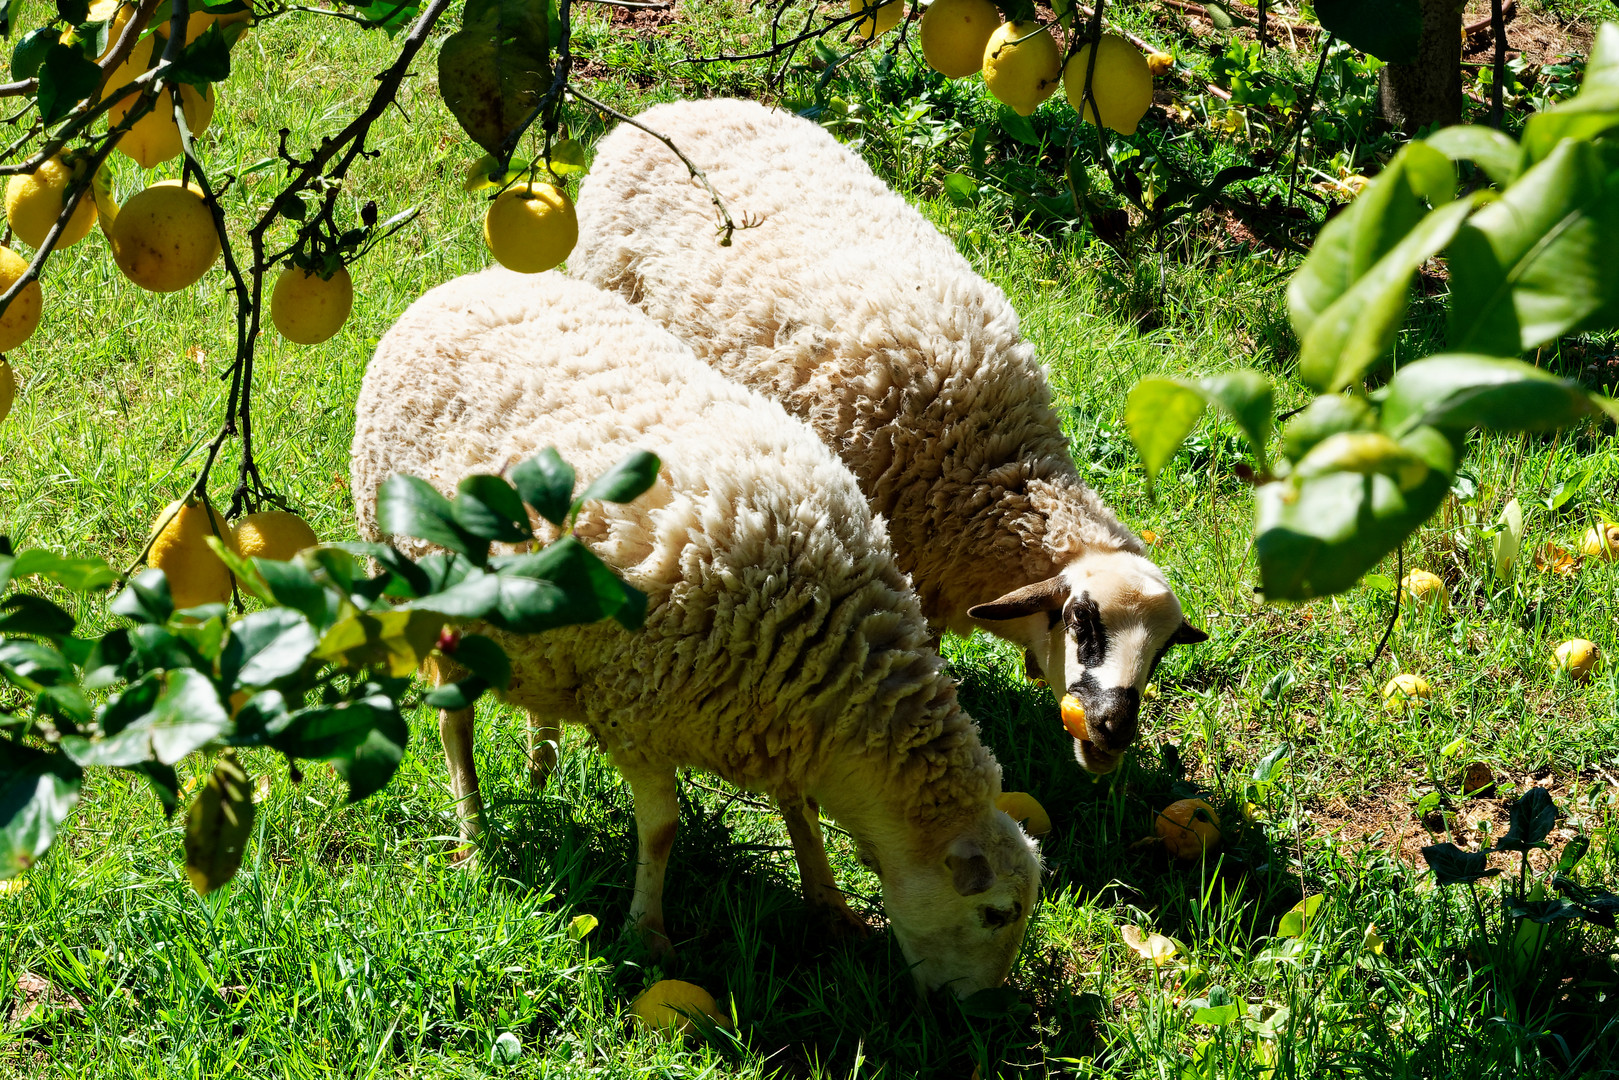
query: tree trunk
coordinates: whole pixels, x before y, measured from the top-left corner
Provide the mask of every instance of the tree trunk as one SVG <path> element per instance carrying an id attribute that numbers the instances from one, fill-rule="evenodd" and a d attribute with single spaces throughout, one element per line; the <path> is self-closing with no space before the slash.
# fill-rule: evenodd
<path id="1" fill-rule="evenodd" d="M 1462 49 L 1462 11 L 1466 0 L 1421 0 L 1423 26 L 1415 64 L 1389 64 L 1380 72 L 1380 97 L 1383 116 L 1410 135 L 1428 125 L 1447 125 L 1459 123 L 1462 117 L 1463 99 L 1460 64 Z"/>

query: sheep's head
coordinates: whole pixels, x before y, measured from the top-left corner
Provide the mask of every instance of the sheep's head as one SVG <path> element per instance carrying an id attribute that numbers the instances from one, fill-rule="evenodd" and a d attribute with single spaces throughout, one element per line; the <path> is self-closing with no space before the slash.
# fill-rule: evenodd
<path id="1" fill-rule="evenodd" d="M 996 633 L 1024 646 L 1033 665 L 1056 695 L 1073 694 L 1085 707 L 1088 738 L 1075 740 L 1075 754 L 1081 765 L 1095 773 L 1111 772 L 1138 733 L 1140 702 L 1153 673 L 1169 646 L 1205 641 L 1208 635 L 1185 621 L 1180 604 L 1157 566 L 1142 556 L 1123 551 L 1086 553 L 1056 575 L 970 609 L 969 616 L 989 624 Z"/>
<path id="2" fill-rule="evenodd" d="M 860 845 L 860 859 L 880 877 L 885 909 L 896 938 L 919 986 L 925 990 L 946 987 L 960 997 L 1004 983 L 1017 955 L 1039 890 L 1040 862 L 1033 842 L 1007 814 L 988 804 L 968 826 L 950 837 Z"/>

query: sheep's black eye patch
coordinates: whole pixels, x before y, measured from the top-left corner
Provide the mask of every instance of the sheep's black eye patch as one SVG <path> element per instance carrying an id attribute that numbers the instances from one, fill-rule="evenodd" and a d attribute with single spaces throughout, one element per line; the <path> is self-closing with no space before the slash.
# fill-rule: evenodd
<path id="1" fill-rule="evenodd" d="M 1064 623 L 1077 641 L 1079 663 L 1088 669 L 1102 665 L 1107 649 L 1107 640 L 1099 606 L 1087 592 L 1070 601 L 1064 612 Z"/>

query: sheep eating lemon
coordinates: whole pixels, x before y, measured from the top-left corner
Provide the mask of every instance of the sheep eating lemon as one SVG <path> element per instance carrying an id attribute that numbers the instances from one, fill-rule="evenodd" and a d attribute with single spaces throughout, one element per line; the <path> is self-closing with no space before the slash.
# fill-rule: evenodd
<path id="1" fill-rule="evenodd" d="M 288 266 L 278 275 L 271 297 L 271 320 L 279 332 L 290 341 L 300 344 L 313 345 L 330 339 L 342 326 L 351 312 L 354 294 L 349 270 L 340 266 L 327 278 L 298 266 Z"/>
<path id="2" fill-rule="evenodd" d="M 982 66 L 986 86 L 994 97 L 1022 116 L 1028 116 L 1054 92 L 1062 77 L 1062 54 L 1051 33 L 1036 22 L 1004 22 L 994 31 L 985 47 Z"/>
<path id="3" fill-rule="evenodd" d="M 935 0 L 926 10 L 920 22 L 919 35 L 924 58 L 928 64 L 948 78 L 955 79 L 967 77 L 982 69 L 986 47 L 1000 21 L 999 11 L 990 0 Z"/>
<path id="4" fill-rule="evenodd" d="M 1061 700 L 1060 711 L 1062 722 L 1065 729 L 1073 738 L 1083 740 L 1089 739 L 1084 706 L 1073 694 L 1066 694 Z"/>
<path id="5" fill-rule="evenodd" d="M 1040 803 L 1026 792 L 1003 792 L 996 800 L 996 807 L 1019 823 L 1031 837 L 1039 837 L 1048 834 L 1052 827 L 1051 819 Z"/>
<path id="6" fill-rule="evenodd" d="M 1589 640 L 1576 638 L 1561 643 L 1554 652 L 1553 665 L 1557 670 L 1566 674 L 1575 682 L 1584 682 L 1591 674 L 1599 661 L 1599 652 L 1596 645 Z"/>
<path id="7" fill-rule="evenodd" d="M 58 155 L 47 160 L 33 173 L 12 175 L 6 184 L 5 199 L 7 219 L 16 237 L 37 250 L 42 245 L 66 204 L 67 189 L 77 177 L 77 170 Z M 73 245 L 84 238 L 97 221 L 97 211 L 91 194 L 86 190 L 55 244 L 58 249 Z"/>
<path id="8" fill-rule="evenodd" d="M 679 980 L 663 980 L 648 988 L 632 1002 L 631 1011 L 644 1026 L 668 1039 L 693 1031 L 696 1025 L 691 1017 L 703 1014 L 720 1026 L 730 1026 L 730 1017 L 720 1010 L 714 998 L 700 986 Z"/>
<path id="9" fill-rule="evenodd" d="M 566 258 L 578 241 L 578 221 L 574 203 L 564 191 L 544 182 L 510 186 L 492 202 L 485 216 L 484 238 L 492 254 L 502 266 L 519 273 L 537 273 L 554 268 Z"/>
<path id="10" fill-rule="evenodd" d="M 221 248 L 214 220 L 200 188 L 194 185 L 181 186 L 178 180 L 165 180 L 148 187 L 131 197 L 116 217 L 109 233 L 114 259 L 120 270 L 136 285 L 154 292 L 175 292 L 198 282 L 219 256 Z"/>
<path id="11" fill-rule="evenodd" d="M 1084 45 L 1068 60 L 1063 77 L 1065 92 L 1071 105 L 1087 123 L 1097 123 L 1096 116 L 1100 112 L 1102 125 L 1125 135 L 1133 133 L 1152 102 L 1152 74 L 1146 57 L 1130 42 L 1115 34 L 1103 34 L 1097 45 L 1091 88 L 1096 110 L 1084 98 L 1084 87 L 1091 54 L 1091 45 Z"/>
<path id="12" fill-rule="evenodd" d="M 224 563 L 206 543 L 207 536 L 216 535 L 227 545 L 231 543 L 232 533 L 217 511 L 198 500 L 189 498 L 169 505 L 157 518 L 158 532 L 147 554 L 147 566 L 164 571 L 176 610 L 228 600 L 231 592 L 231 575 Z"/>
<path id="13" fill-rule="evenodd" d="M 1198 861 L 1207 852 L 1218 848 L 1222 840 L 1218 816 L 1205 800 L 1193 799 L 1174 802 L 1155 817 L 1155 831 L 1172 857 L 1184 862 Z"/>

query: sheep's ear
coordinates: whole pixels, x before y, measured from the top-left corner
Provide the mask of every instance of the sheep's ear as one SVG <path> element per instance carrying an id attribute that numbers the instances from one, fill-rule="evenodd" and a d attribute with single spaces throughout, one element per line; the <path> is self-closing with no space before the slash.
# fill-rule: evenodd
<path id="1" fill-rule="evenodd" d="M 969 617 L 987 621 L 998 621 L 1019 618 L 1038 613 L 1060 611 L 1069 596 L 1069 588 L 1065 579 L 1058 575 L 1013 591 L 991 602 L 974 606 L 968 610 Z"/>
<path id="2" fill-rule="evenodd" d="M 953 886 L 959 895 L 970 896 L 987 892 L 995 883 L 995 873 L 983 851 L 976 841 L 962 838 L 956 841 L 952 846 L 946 862 L 952 873 Z"/>
<path id="3" fill-rule="evenodd" d="M 1209 635 L 1204 631 L 1193 626 L 1184 620 L 1169 640 L 1169 644 L 1196 644 L 1206 641 Z"/>

